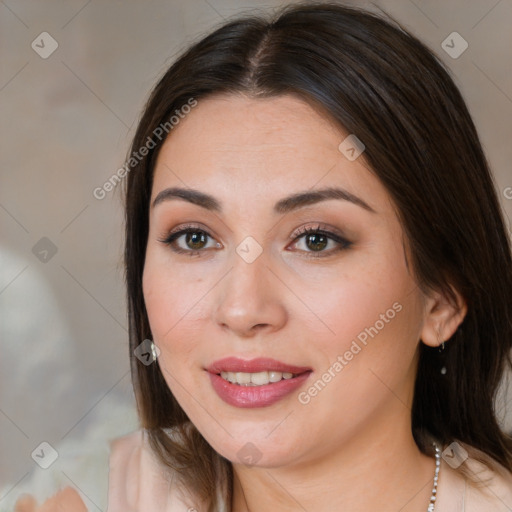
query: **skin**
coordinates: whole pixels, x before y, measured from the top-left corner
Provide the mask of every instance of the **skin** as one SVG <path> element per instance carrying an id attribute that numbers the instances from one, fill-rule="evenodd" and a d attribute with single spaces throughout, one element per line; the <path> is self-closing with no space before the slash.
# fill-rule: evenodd
<path id="1" fill-rule="evenodd" d="M 351 162 L 337 149 L 347 134 L 318 109 L 292 95 L 261 99 L 227 95 L 202 99 L 165 141 L 156 164 L 151 201 L 166 187 L 194 188 L 214 196 L 223 205 L 223 213 L 215 213 L 181 199 L 168 200 L 150 209 L 150 225 L 143 281 L 143 291 L 154 341 L 161 351 L 159 362 L 164 378 L 185 412 L 214 449 L 233 463 L 235 475 L 233 511 L 291 510 L 410 511 L 426 510 L 432 486 L 434 460 L 420 453 L 412 437 L 410 416 L 419 342 L 435 346 L 452 336 L 467 311 L 463 301 L 451 306 L 441 293 L 423 294 L 405 261 L 404 235 L 388 192 L 363 161 L 364 155 Z M 307 382 L 299 390 L 270 406 L 252 409 L 237 408 L 223 402 L 212 388 L 205 366 L 232 354 L 244 359 L 267 357 L 314 369 Z M 396 302 L 403 307 L 308 404 L 301 404 L 297 395 L 311 386 L 349 347 L 358 334 L 374 324 Z M 330 199 L 284 214 L 273 213 L 274 204 L 288 194 L 327 187 L 342 187 L 364 200 L 374 213 L 348 201 Z M 176 253 L 162 241 L 173 228 L 193 222 L 209 234 L 198 257 Z M 318 228 L 318 224 L 345 237 L 352 243 L 343 250 L 333 239 L 319 252 L 299 234 L 289 238 L 301 227 Z M 256 239 L 264 252 L 249 264 L 235 250 L 248 235 Z M 242 465 L 237 452 L 250 441 L 257 447 L 260 457 L 253 466 Z M 184 234 L 174 245 L 190 251 L 198 248 Z"/>

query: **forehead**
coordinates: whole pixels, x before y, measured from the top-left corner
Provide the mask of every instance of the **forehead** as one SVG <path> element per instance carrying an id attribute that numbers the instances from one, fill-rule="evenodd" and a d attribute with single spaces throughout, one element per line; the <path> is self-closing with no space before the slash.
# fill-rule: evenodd
<path id="1" fill-rule="evenodd" d="M 302 135 L 311 134 L 312 129 L 321 129 L 323 134 L 327 129 L 338 139 L 341 129 L 318 107 L 293 94 L 289 94 L 263 98 L 248 97 L 240 94 L 219 94 L 199 100 L 197 105 L 179 126 L 184 132 L 183 127 L 187 124 L 189 130 L 199 130 L 205 133 L 212 131 L 216 133 L 220 141 L 228 142 L 235 141 L 240 144 L 251 146 L 258 143 L 265 143 L 270 138 L 277 142 L 286 143 L 290 134 Z M 226 128 L 230 125 L 233 130 L 229 132 L 224 131 L 217 133 L 217 127 Z"/>
<path id="2" fill-rule="evenodd" d="M 152 198 L 163 188 L 175 185 L 194 187 L 220 196 L 231 194 L 225 199 L 234 201 L 233 190 L 246 200 L 250 196 L 275 200 L 289 193 L 315 187 L 342 186 L 357 194 L 369 197 L 368 203 L 386 199 L 387 194 L 373 173 L 368 170 L 362 158 L 350 162 L 337 148 L 348 134 L 319 109 L 292 94 L 268 98 L 251 98 L 235 95 L 222 95 L 199 100 L 198 105 L 175 126 L 162 147 L 155 167 Z"/>
<path id="3" fill-rule="evenodd" d="M 316 149 L 333 150 L 343 135 L 327 118 L 321 115 L 305 102 L 293 96 L 283 96 L 261 99 L 253 99 L 236 95 L 224 95 L 199 100 L 198 105 L 175 127 L 166 140 L 160 153 L 163 158 L 167 157 L 178 158 L 181 163 L 210 160 L 217 167 L 233 164 L 233 160 L 243 159 L 262 162 L 269 156 L 274 159 L 285 153 L 288 159 L 293 155 L 294 159 L 318 157 Z"/>

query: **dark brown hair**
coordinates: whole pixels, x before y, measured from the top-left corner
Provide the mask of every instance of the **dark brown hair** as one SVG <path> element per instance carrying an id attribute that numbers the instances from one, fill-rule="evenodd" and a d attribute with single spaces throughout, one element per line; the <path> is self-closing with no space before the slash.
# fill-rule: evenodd
<path id="1" fill-rule="evenodd" d="M 412 256 L 410 264 L 422 290 L 441 290 L 454 300 L 452 286 L 464 297 L 469 309 L 461 326 L 447 343 L 444 355 L 420 342 L 419 359 L 411 418 L 414 437 L 421 450 L 430 455 L 429 435 L 446 445 L 457 439 L 478 449 L 512 471 L 512 439 L 500 429 L 494 409 L 497 390 L 510 356 L 512 341 L 512 272 L 511 251 L 492 177 L 470 114 L 457 87 L 438 57 L 396 22 L 360 9 L 329 3 L 306 3 L 287 6 L 271 18 L 249 16 L 229 21 L 185 51 L 167 71 L 151 93 L 132 143 L 132 155 L 154 138 L 156 145 L 131 169 L 125 181 L 126 231 L 125 258 L 131 355 L 141 341 L 152 337 L 141 289 L 148 233 L 149 205 L 155 161 L 164 139 L 155 140 L 154 131 L 192 98 L 198 101 L 215 93 L 242 94 L 252 97 L 271 97 L 290 93 L 318 106 L 348 132 L 355 134 L 367 146 L 363 155 L 365 163 L 386 188 L 394 202 Z M 210 510 L 216 510 L 215 488 L 217 479 L 228 482 L 226 501 L 231 497 L 232 464 L 217 454 L 197 431 L 171 393 L 156 363 L 146 367 L 131 356 L 133 381 L 143 428 L 148 428 L 150 443 L 162 462 L 179 471 L 184 484 L 201 498 L 211 500 Z M 178 442 L 165 433 L 170 428 L 181 436 Z M 443 376 L 438 369 L 443 365 L 450 370 Z"/>

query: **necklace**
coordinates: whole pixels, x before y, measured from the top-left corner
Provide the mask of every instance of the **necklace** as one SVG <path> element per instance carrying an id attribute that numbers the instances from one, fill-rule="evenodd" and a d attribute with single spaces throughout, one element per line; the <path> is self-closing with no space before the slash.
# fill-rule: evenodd
<path id="1" fill-rule="evenodd" d="M 441 457 L 441 452 L 437 445 L 434 442 L 435 454 L 435 471 L 432 492 L 428 507 L 427 512 L 434 512 L 437 492 L 438 479 L 440 467 Z"/>

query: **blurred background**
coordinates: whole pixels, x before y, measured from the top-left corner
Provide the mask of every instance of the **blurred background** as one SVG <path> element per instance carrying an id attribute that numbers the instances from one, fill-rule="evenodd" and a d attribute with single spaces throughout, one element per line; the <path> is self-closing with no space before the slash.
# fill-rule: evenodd
<path id="1" fill-rule="evenodd" d="M 123 218 L 119 189 L 95 195 L 94 190 L 102 187 L 122 164 L 143 105 L 153 85 L 170 64 L 175 54 L 228 18 L 241 13 L 269 11 L 287 3 L 279 1 L 219 0 L 123 0 L 0 0 L 0 151 L 0 511 L 11 511 L 16 497 L 29 490 L 42 500 L 63 484 L 77 488 L 90 510 L 107 510 L 108 440 L 139 428 L 129 374 L 129 355 L 122 266 Z M 512 104 L 511 47 L 512 2 L 508 0 L 451 1 L 387 0 L 371 2 L 342 2 L 387 12 L 433 49 L 449 67 L 468 104 L 492 168 L 510 233 L 512 214 Z M 504 384 L 499 403 L 500 417 L 506 429 L 512 430 L 512 394 Z"/>

